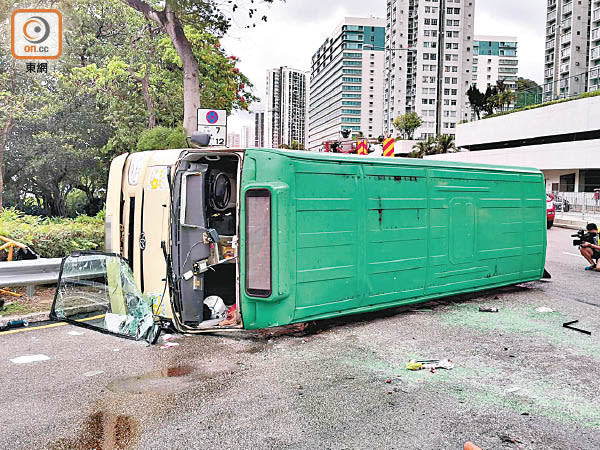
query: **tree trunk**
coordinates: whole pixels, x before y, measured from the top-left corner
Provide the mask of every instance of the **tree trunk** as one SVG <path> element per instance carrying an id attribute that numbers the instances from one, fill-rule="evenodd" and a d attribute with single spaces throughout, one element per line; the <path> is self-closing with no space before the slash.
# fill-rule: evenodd
<path id="1" fill-rule="evenodd" d="M 2 136 L 0 142 L 0 214 L 3 210 L 3 200 L 4 180 L 3 176 L 4 172 L 4 165 L 3 161 L 4 151 L 9 133 L 12 127 L 12 118 L 9 117 L 2 131 Z"/>
<path id="2" fill-rule="evenodd" d="M 185 36 L 180 22 L 173 12 L 168 11 L 166 15 L 167 19 L 165 30 L 170 37 L 181 60 L 183 65 L 184 105 L 184 115 L 183 126 L 187 134 L 190 135 L 197 130 L 197 110 L 200 106 L 200 95 L 198 62 L 193 52 L 191 45 Z"/>
<path id="3" fill-rule="evenodd" d="M 130 66 L 129 71 L 132 78 L 141 84 L 142 88 L 142 92 L 146 105 L 148 112 L 149 112 L 148 129 L 154 128 L 156 124 L 156 117 L 155 110 L 153 102 L 152 97 L 149 91 L 149 80 L 150 74 L 149 63 L 148 63 L 146 71 L 144 78 L 138 77 Z"/>
<path id="4" fill-rule="evenodd" d="M 154 10 L 149 4 L 142 0 L 121 0 L 126 4 L 131 7 L 144 14 L 147 19 L 151 20 L 160 25 L 170 38 L 182 62 L 183 67 L 184 107 L 183 127 L 189 136 L 197 129 L 197 110 L 200 106 L 200 95 L 198 62 L 193 52 L 191 45 L 185 35 L 180 21 L 174 12 L 170 8 L 168 0 L 165 5 L 165 9 L 161 11 Z"/>

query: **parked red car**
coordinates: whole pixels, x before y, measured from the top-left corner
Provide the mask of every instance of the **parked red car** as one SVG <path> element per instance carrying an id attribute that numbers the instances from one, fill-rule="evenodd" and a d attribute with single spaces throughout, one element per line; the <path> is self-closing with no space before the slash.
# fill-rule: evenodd
<path id="1" fill-rule="evenodd" d="M 553 201 L 554 197 L 551 195 L 547 194 L 547 229 L 551 228 L 554 222 L 556 209 Z"/>

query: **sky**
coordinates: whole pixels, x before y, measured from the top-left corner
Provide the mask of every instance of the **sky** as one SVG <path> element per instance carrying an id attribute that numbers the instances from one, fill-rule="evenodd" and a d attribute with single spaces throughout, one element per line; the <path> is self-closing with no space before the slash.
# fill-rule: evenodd
<path id="1" fill-rule="evenodd" d="M 254 86 L 253 94 L 260 98 L 265 97 L 266 69 L 285 66 L 309 71 L 311 57 L 344 17 L 385 17 L 387 0 L 288 0 L 284 3 L 276 0 L 273 5 L 259 4 L 259 17 L 266 14 L 268 22 L 254 21 L 256 27 L 246 28 L 247 23 L 244 12 L 234 15 L 234 25 L 222 43 L 227 52 L 240 58 L 239 68 L 250 80 Z M 519 76 L 542 83 L 545 34 L 546 0 L 474 0 L 476 5 L 475 16 L 475 34 L 490 35 L 516 36 L 518 41 Z M 254 126 L 252 114 L 237 112 L 230 118 L 229 127 L 232 131 L 238 131 L 244 125 Z"/>

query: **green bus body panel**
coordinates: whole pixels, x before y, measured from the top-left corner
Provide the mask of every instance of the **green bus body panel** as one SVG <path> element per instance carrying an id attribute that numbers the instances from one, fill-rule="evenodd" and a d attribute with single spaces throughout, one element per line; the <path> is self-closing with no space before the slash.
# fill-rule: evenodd
<path id="1" fill-rule="evenodd" d="M 245 201 L 241 201 L 241 307 L 245 328 L 254 329 L 377 310 L 451 295 L 541 279 L 543 275 L 546 251 L 546 206 L 544 177 L 540 171 L 533 169 L 451 163 L 426 160 L 372 158 L 327 154 L 256 149 L 247 151 L 242 172 L 242 199 L 248 189 L 265 188 L 272 192 L 272 295 L 267 298 L 255 298 L 247 294 L 245 287 Z"/>

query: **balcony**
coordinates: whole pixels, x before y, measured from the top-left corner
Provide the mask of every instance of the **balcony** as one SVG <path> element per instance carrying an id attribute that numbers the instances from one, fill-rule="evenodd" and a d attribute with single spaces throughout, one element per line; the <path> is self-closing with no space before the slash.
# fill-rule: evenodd
<path id="1" fill-rule="evenodd" d="M 545 63 L 548 64 L 552 64 L 554 61 L 554 55 L 553 53 L 545 56 Z"/>
<path id="2" fill-rule="evenodd" d="M 567 47 L 562 50 L 561 49 L 560 55 L 561 59 L 565 59 L 570 57 L 571 53 L 571 47 Z"/>
<path id="3" fill-rule="evenodd" d="M 600 78 L 600 65 L 599 67 L 593 68 L 590 72 L 590 79 L 593 79 Z"/>
<path id="4" fill-rule="evenodd" d="M 556 10 L 547 15 L 547 22 L 550 23 L 556 20 L 557 16 L 557 14 Z"/>
<path id="5" fill-rule="evenodd" d="M 600 59 L 600 46 L 595 46 L 597 47 L 592 48 L 590 54 L 590 59 L 593 60 Z"/>
<path id="6" fill-rule="evenodd" d="M 600 21 L 600 8 L 598 8 L 594 10 L 592 14 L 592 19 L 595 23 L 595 21 Z"/>
<path id="7" fill-rule="evenodd" d="M 548 8 L 552 8 L 552 7 L 556 6 L 556 0 L 548 0 Z"/>
<path id="8" fill-rule="evenodd" d="M 553 69 L 546 69 L 544 72 L 545 78 L 551 78 L 553 75 Z"/>
<path id="9" fill-rule="evenodd" d="M 591 39 L 592 41 L 599 40 L 600 38 L 600 28 L 595 28 L 597 29 L 592 30 L 591 35 Z"/>
<path id="10" fill-rule="evenodd" d="M 569 17 L 569 18 L 562 21 L 560 25 L 563 30 L 566 30 L 571 28 L 572 26 L 572 17 Z"/>
<path id="11" fill-rule="evenodd" d="M 565 89 L 569 87 L 569 79 L 561 79 L 560 82 L 560 87 L 561 89 Z"/>
<path id="12" fill-rule="evenodd" d="M 568 3 L 564 5 L 563 4 L 562 12 L 563 16 L 566 16 L 572 13 L 573 7 L 573 3 L 572 1 Z"/>
<path id="13" fill-rule="evenodd" d="M 565 45 L 570 44 L 572 37 L 572 33 L 567 33 L 569 34 L 562 35 L 560 39 L 560 43 L 561 45 Z"/>
<path id="14" fill-rule="evenodd" d="M 562 64 L 560 67 L 560 72 L 561 74 L 568 73 L 570 69 L 570 65 L 568 64 Z"/>
<path id="15" fill-rule="evenodd" d="M 546 50 L 551 49 L 555 47 L 555 40 L 553 39 L 551 40 L 546 42 Z"/>

